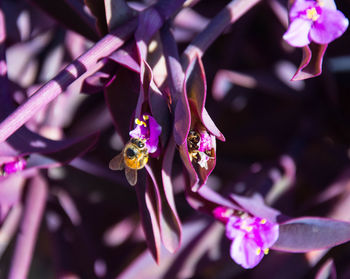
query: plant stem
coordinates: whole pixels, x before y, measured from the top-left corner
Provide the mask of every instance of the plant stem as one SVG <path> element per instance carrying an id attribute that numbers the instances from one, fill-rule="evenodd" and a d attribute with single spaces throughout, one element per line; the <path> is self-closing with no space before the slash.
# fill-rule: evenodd
<path id="1" fill-rule="evenodd" d="M 86 72 L 96 65 L 100 59 L 109 55 L 118 48 L 122 46 L 124 42 L 132 33 L 136 28 L 137 22 L 136 18 L 116 30 L 112 33 L 105 36 L 91 48 L 70 64 L 64 69 L 53 79 L 46 83 L 12 113 L 2 122 L 0 124 L 0 142 L 3 142 L 40 110 L 66 89 L 69 85 Z M 2 106 L 6 106 L 6 104 L 1 104 Z M 102 66 L 101 61 L 100 64 Z"/>

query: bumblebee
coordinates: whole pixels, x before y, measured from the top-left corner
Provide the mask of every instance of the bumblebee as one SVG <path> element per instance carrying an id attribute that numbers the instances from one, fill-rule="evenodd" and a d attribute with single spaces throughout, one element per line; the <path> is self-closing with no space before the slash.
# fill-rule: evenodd
<path id="1" fill-rule="evenodd" d="M 125 174 L 128 181 L 130 185 L 134 186 L 137 181 L 137 170 L 141 169 L 147 164 L 149 157 L 148 150 L 145 145 L 145 140 L 137 138 L 131 138 L 126 144 L 123 149 L 121 153 L 116 156 L 111 160 L 109 164 L 109 168 L 113 170 L 121 170 L 125 168 Z"/>

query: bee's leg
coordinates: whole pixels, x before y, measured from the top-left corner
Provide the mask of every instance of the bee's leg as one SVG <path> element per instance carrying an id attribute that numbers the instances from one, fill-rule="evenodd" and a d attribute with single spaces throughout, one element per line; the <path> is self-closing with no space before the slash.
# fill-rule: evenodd
<path id="1" fill-rule="evenodd" d="M 126 167 L 125 170 L 125 174 L 128 181 L 131 186 L 134 186 L 137 182 L 137 170 Z"/>

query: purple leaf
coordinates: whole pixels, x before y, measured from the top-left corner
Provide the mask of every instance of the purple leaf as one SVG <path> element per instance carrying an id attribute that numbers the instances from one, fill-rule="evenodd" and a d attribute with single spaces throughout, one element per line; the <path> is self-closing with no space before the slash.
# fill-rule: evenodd
<path id="1" fill-rule="evenodd" d="M 156 9 L 152 8 L 148 8 L 140 13 L 139 17 L 139 21 L 137 29 L 135 33 L 135 38 L 137 46 L 139 53 L 140 59 L 146 60 L 147 52 L 147 46 L 151 40 L 154 34 L 159 30 L 163 23 L 163 19 L 157 11 Z"/>
<path id="2" fill-rule="evenodd" d="M 114 29 L 116 27 L 128 19 L 132 16 L 132 11 L 128 6 L 124 0 L 104 0 L 105 12 L 106 18 L 106 22 L 109 29 L 110 30 Z"/>
<path id="3" fill-rule="evenodd" d="M 187 95 L 191 108 L 198 116 L 203 124 L 209 132 L 224 142 L 225 139 L 221 132 L 218 129 L 208 114 L 204 106 L 205 104 L 207 87 L 206 82 L 205 74 L 203 65 L 199 56 L 197 54 L 190 64 L 186 71 L 185 78 L 184 90 Z"/>
<path id="4" fill-rule="evenodd" d="M 172 105 L 174 112 L 174 125 L 173 132 L 175 141 L 178 146 L 182 145 L 186 140 L 190 127 L 190 111 L 187 98 L 183 89 L 184 77 L 184 73 L 181 66 L 176 43 L 174 38 L 171 32 L 167 26 L 164 26 L 161 31 L 161 37 L 163 48 L 164 55 L 166 63 L 168 75 L 168 80 L 167 80 L 172 101 Z"/>
<path id="5" fill-rule="evenodd" d="M 94 23 L 93 19 L 86 11 L 83 4 L 79 1 L 71 0 L 48 2 L 44 0 L 30 0 L 37 5 L 51 16 L 61 23 L 65 26 L 80 34 L 93 41 L 97 41 L 98 37 Z"/>
<path id="6" fill-rule="evenodd" d="M 162 229 L 166 225 L 170 227 L 166 238 L 163 237 L 163 242 L 168 251 L 175 252 L 179 248 L 181 240 L 181 223 L 177 213 L 174 199 L 172 179 L 171 178 L 171 172 L 175 149 L 175 144 L 173 138 L 171 138 L 168 144 L 164 154 L 162 165 L 162 184 L 164 188 L 160 187 L 160 192 L 162 199 L 162 215 L 164 216 L 162 219 L 165 224 L 161 225 Z M 162 231 L 162 235 L 166 232 Z"/>
<path id="7" fill-rule="evenodd" d="M 216 192 L 206 185 L 203 185 L 199 190 L 195 192 L 186 189 L 186 198 L 189 203 L 195 210 L 199 210 L 204 212 L 210 215 L 213 214 L 213 210 L 218 207 L 225 207 L 230 209 L 234 209 L 239 211 L 243 209 L 236 205 L 238 204 L 233 203 L 230 199 L 227 199 Z"/>
<path id="8" fill-rule="evenodd" d="M 125 143 L 129 138 L 129 132 L 132 128 L 130 124 L 133 118 L 134 108 L 136 106 L 139 90 L 139 76 L 134 72 L 122 67 L 119 67 L 116 73 L 115 79 L 104 90 L 106 103 L 110 111 L 115 127 Z"/>
<path id="9" fill-rule="evenodd" d="M 146 165 L 146 169 L 152 181 L 152 187 L 150 187 L 152 193 L 154 208 L 156 208 L 162 241 L 164 245 L 168 251 L 173 252 L 179 247 L 181 234 L 181 226 L 175 208 L 173 201 L 172 193 L 170 187 L 173 185 L 164 185 L 164 189 L 162 186 L 162 178 L 164 178 L 164 174 L 161 178 L 161 166 L 157 160 L 153 160 Z M 173 152 L 172 150 L 168 151 L 169 152 Z M 169 153 L 168 156 L 172 156 Z"/>
<path id="10" fill-rule="evenodd" d="M 117 68 L 115 64 L 111 61 L 109 61 L 105 59 L 103 62 L 104 66 L 99 70 L 85 79 L 83 82 L 82 87 L 81 89 L 82 93 L 90 94 L 94 94 L 100 92 L 113 80 L 116 69 Z"/>
<path id="11" fill-rule="evenodd" d="M 136 278 L 150 279 L 159 278 L 171 278 L 175 276 L 178 278 L 189 278 L 194 274 L 196 266 L 199 262 L 200 258 L 206 254 L 208 250 L 208 246 L 216 241 L 217 237 L 221 235 L 218 231 L 221 227 L 216 226 L 206 220 L 193 220 L 184 225 L 184 236 L 181 247 L 177 253 L 173 254 L 170 253 L 164 249 L 162 251 L 162 261 L 157 265 L 155 264 L 147 251 L 143 253 L 122 272 L 118 277 L 119 279 Z M 195 257 L 192 253 L 198 253 Z"/>
<path id="12" fill-rule="evenodd" d="M 106 35 L 108 32 L 108 25 L 107 25 L 105 9 L 104 1 L 98 0 L 84 0 L 85 5 L 88 7 L 92 14 L 95 18 L 96 23 L 96 27 L 99 32 L 99 35 Z"/>
<path id="13" fill-rule="evenodd" d="M 315 279 L 337 279 L 337 276 L 335 267 L 333 259 L 328 259 L 321 267 L 317 273 L 315 277 Z"/>
<path id="14" fill-rule="evenodd" d="M 284 223 L 280 224 L 280 233 L 279 238 L 272 248 L 278 250 L 289 252 L 305 252 L 322 249 L 330 248 L 346 242 L 350 240 L 350 223 L 346 222 L 323 218 L 309 217 L 304 217 L 300 218 L 292 219 Z"/>
<path id="15" fill-rule="evenodd" d="M 127 44 L 126 46 L 114 52 L 109 56 L 107 58 L 112 60 L 126 67 L 131 70 L 132 70 L 138 73 L 140 72 L 140 66 L 138 62 L 137 53 L 136 48 L 134 44 Z"/>
<path id="16" fill-rule="evenodd" d="M 258 194 L 253 195 L 255 196 L 249 197 L 240 196 L 233 194 L 229 195 L 233 201 L 240 205 L 243 210 L 248 212 L 254 216 L 267 219 L 269 221 L 273 223 L 277 223 L 278 219 L 278 218 L 281 214 L 279 211 L 272 208 L 266 205 L 265 204 L 263 198 Z"/>
<path id="17" fill-rule="evenodd" d="M 327 48 L 328 44 L 320 45 L 314 43 L 310 43 L 312 44 L 303 47 L 303 57 L 300 65 L 297 71 L 294 75 L 291 80 L 293 81 L 302 80 L 318 76 L 322 73 L 322 67 L 323 57 Z"/>
<path id="18" fill-rule="evenodd" d="M 159 203 L 159 193 L 154 192 L 156 189 L 154 185 L 149 176 L 147 176 L 147 184 L 145 187 L 145 179 L 144 175 L 141 180 L 139 175 L 138 183 L 136 184 L 135 188 L 139 205 L 139 209 L 143 228 L 146 238 L 146 242 L 154 260 L 158 263 L 160 260 L 161 238 L 159 225 L 158 220 L 160 204 Z"/>

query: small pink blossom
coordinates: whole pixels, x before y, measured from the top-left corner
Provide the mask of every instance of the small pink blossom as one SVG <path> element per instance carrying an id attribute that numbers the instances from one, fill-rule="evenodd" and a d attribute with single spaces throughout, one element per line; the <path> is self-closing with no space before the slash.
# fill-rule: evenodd
<path id="1" fill-rule="evenodd" d="M 1 170 L 4 175 L 15 173 L 24 169 L 25 169 L 27 163 L 25 159 L 23 158 L 18 158 L 17 160 L 10 162 L 5 163 L 2 167 Z"/>
<path id="2" fill-rule="evenodd" d="M 210 136 L 207 131 L 204 131 L 200 132 L 200 139 L 198 151 L 203 152 L 210 151 L 211 150 L 213 146 L 212 145 L 212 141 Z"/>
<path id="3" fill-rule="evenodd" d="M 219 206 L 214 209 L 213 214 L 216 219 L 221 221 L 225 223 L 226 224 L 229 220 L 229 219 L 232 215 L 234 212 L 234 210 L 223 206 Z"/>
<path id="4" fill-rule="evenodd" d="M 290 23 L 288 29 L 282 37 L 291 45 L 297 47 L 302 47 L 308 45 L 312 41 L 318 44 L 328 44 L 342 35 L 348 27 L 349 22 L 342 12 L 337 9 L 333 0 L 295 0 L 289 12 Z"/>
<path id="5" fill-rule="evenodd" d="M 159 137 L 161 133 L 161 127 L 153 117 L 147 114 L 143 114 L 142 116 L 142 120 L 138 119 L 135 119 L 135 123 L 136 125 L 135 129 L 129 132 L 129 135 L 133 138 L 137 138 L 145 140 L 145 145 L 148 150 L 150 154 L 154 153 L 158 150 Z"/>
<path id="6" fill-rule="evenodd" d="M 277 241 L 279 234 L 279 225 L 258 217 L 252 217 L 247 215 L 237 216 L 232 215 L 229 219 L 226 225 L 226 235 L 232 242 L 230 250 L 231 258 L 238 264 L 247 269 L 255 267 L 260 262 L 264 255 L 268 253 L 270 247 Z"/>

